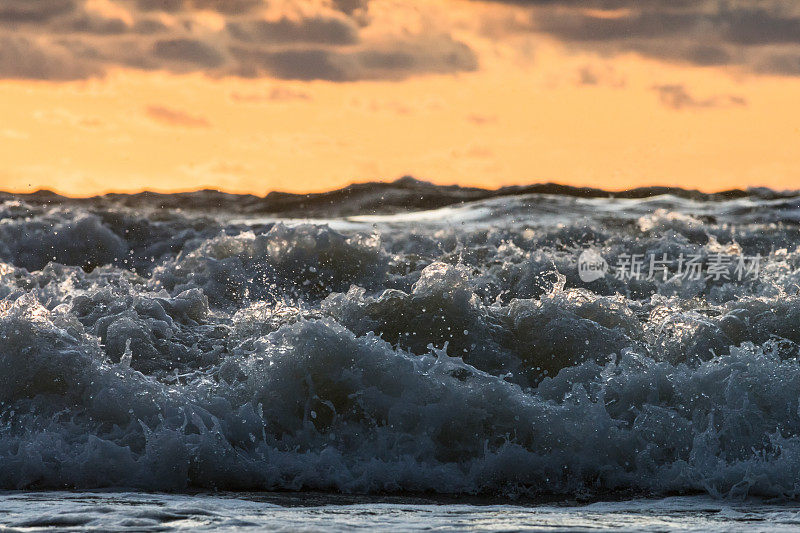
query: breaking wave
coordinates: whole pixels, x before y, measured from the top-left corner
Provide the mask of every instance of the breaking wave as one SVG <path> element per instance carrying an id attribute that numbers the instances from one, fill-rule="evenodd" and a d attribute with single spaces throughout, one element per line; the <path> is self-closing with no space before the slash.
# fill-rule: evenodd
<path id="1" fill-rule="evenodd" d="M 302 212 L 239 210 L 216 193 L 65 200 L 44 195 L 4 196 L 0 217 L 0 489 L 125 487 L 149 490 L 180 490 L 195 487 L 238 490 L 311 490 L 589 496 L 616 492 L 650 494 L 704 492 L 717 496 L 800 496 L 800 197 L 766 191 L 712 196 L 658 190 L 635 198 L 530 192 L 473 198 L 468 190 L 441 187 L 436 198 L 455 198 L 421 211 L 363 208 L 376 191 L 325 198 L 340 201 L 325 214 L 319 204 L 301 221 Z M 721 252 L 764 257 L 759 274 L 745 279 L 685 278 L 672 271 L 651 279 L 620 279 L 612 274 L 586 283 L 579 275 L 577 257 L 589 248 L 613 264 L 629 254 L 710 257 Z M 395 186 L 437 191 L 436 186 L 405 182 Z M 299 198 L 286 197 L 295 210 Z"/>

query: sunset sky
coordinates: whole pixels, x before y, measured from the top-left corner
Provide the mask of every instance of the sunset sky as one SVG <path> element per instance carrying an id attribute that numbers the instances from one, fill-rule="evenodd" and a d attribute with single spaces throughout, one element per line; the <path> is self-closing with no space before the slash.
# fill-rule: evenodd
<path id="1" fill-rule="evenodd" d="M 0 190 L 27 191 L 43 188 L 81 196 L 113 191 L 216 189 L 264 194 L 272 190 L 303 192 L 327 190 L 357 181 L 393 180 L 406 174 L 437 183 L 487 186 L 551 182 L 616 189 L 655 184 L 714 190 L 737 187 L 800 188 L 800 3 L 792 0 L 535 0 L 481 2 L 469 0 L 0 0 Z"/>

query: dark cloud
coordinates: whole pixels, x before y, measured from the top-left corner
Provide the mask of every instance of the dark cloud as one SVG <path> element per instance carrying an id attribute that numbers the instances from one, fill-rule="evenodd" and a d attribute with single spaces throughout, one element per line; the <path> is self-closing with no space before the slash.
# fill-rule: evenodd
<path id="1" fill-rule="evenodd" d="M 293 49 L 276 51 L 242 48 L 233 48 L 232 52 L 242 64 L 254 69 L 243 75 L 257 76 L 267 74 L 277 78 L 291 80 L 324 80 L 340 82 L 375 79 L 402 79 L 415 74 L 450 73 L 476 70 L 478 63 L 474 52 L 466 45 L 448 38 L 429 39 L 425 43 L 413 42 L 396 44 L 392 47 L 381 47 L 373 49 L 356 51 L 340 51 L 327 48 Z"/>
<path id="2" fill-rule="evenodd" d="M 156 121 L 166 125 L 193 128 L 206 128 L 210 126 L 209 122 L 206 118 L 192 115 L 186 112 L 159 105 L 153 105 L 146 108 L 146 112 L 147 116 Z"/>
<path id="3" fill-rule="evenodd" d="M 0 3 L 0 22 L 7 23 L 39 23 L 44 22 L 64 14 L 72 12 L 76 9 L 76 2 L 73 0 L 3 0 Z"/>
<path id="4" fill-rule="evenodd" d="M 170 13 L 176 13 L 200 9 L 204 9 L 211 10 L 226 14 L 239 14 L 246 13 L 257 7 L 266 5 L 266 2 L 262 0 L 137 0 L 136 4 L 139 9 L 146 11 L 162 11 Z"/>
<path id="5" fill-rule="evenodd" d="M 286 79 L 348 81 L 368 79 L 402 79 L 409 76 L 474 70 L 479 63 L 472 49 L 437 28 L 437 14 L 425 19 L 424 10 L 408 0 L 393 7 L 403 12 L 414 11 L 423 21 L 403 27 L 404 16 L 398 16 L 397 29 L 378 30 L 378 24 L 386 24 L 385 4 L 376 10 L 369 0 L 296 0 L 280 3 L 263 0 L 106 0 L 124 13 L 90 7 L 85 0 L 0 0 L 0 38 L 13 44 L 1 51 L 0 78 L 71 79 L 101 75 L 112 66 L 146 69 L 165 69 L 177 72 L 203 72 L 213 76 L 269 76 Z M 800 76 L 800 4 L 795 0 L 494 0 L 528 9 L 529 19 L 518 17 L 501 28 L 492 26 L 491 38 L 501 39 L 508 33 L 524 31 L 550 35 L 576 48 L 595 51 L 605 55 L 627 52 L 700 66 L 735 66 L 761 73 Z M 579 84 L 597 83 L 595 72 L 582 72 Z M 373 22 L 379 12 L 383 13 L 382 23 Z"/>
<path id="6" fill-rule="evenodd" d="M 390 77 L 393 72 L 401 75 L 409 75 L 417 73 L 449 73 L 465 71 L 475 71 L 478 67 L 478 59 L 472 49 L 464 43 L 445 36 L 438 38 L 430 38 L 426 40 L 395 44 L 392 48 L 382 49 L 376 48 L 359 53 L 360 64 L 367 70 L 380 73 Z"/>
<path id="7" fill-rule="evenodd" d="M 315 17 L 298 20 L 292 20 L 285 17 L 275 21 L 257 20 L 229 23 L 227 27 L 230 34 L 239 41 L 261 43 L 295 43 L 299 42 L 338 45 L 355 44 L 358 40 L 357 28 L 352 22 L 346 19 L 340 19 L 325 17 Z"/>
<path id="8" fill-rule="evenodd" d="M 735 65 L 758 71 L 782 74 L 797 74 L 789 55 L 779 53 L 779 47 L 791 47 L 800 55 L 800 4 L 793 0 L 507 0 L 497 0 L 505 3 L 532 8 L 529 30 L 550 34 L 569 44 L 605 53 L 631 51 L 661 59 L 692 63 L 700 66 Z"/>
<path id="9" fill-rule="evenodd" d="M 152 34 L 168 31 L 168 27 L 162 22 L 156 19 L 150 18 L 142 18 L 137 20 L 133 27 L 133 31 L 136 33 L 145 35 Z"/>
<path id="10" fill-rule="evenodd" d="M 53 44 L 41 44 L 37 42 L 23 37 L 5 36 L 0 35 L 0 77 L 14 79 L 59 80 L 71 80 L 84 78 L 98 74 L 98 70 L 92 63 L 80 60 L 63 47 Z"/>
<path id="11" fill-rule="evenodd" d="M 536 28 L 556 35 L 570 41 L 604 41 L 626 39 L 656 38 L 694 32 L 703 21 L 696 14 L 654 11 L 641 11 L 625 16 L 609 18 L 578 11 L 569 13 L 544 12 L 533 21 Z"/>
<path id="12" fill-rule="evenodd" d="M 694 45 L 684 48 L 681 55 L 683 59 L 700 66 L 705 66 L 724 65 L 730 63 L 732 59 L 731 53 L 722 46 L 704 45 Z"/>
<path id="13" fill-rule="evenodd" d="M 369 32 L 368 0 L 298 0 L 288 3 L 282 8 L 264 0 L 109 0 L 104 4 L 92 4 L 86 0 L 0 0 L 0 38 L 10 43 L 1 51 L 0 78 L 75 79 L 103 75 L 109 68 L 117 66 L 149 70 L 163 69 L 175 72 L 202 72 L 212 76 L 270 77 L 299 80 L 327 80 L 341 82 L 369 79 L 400 79 L 415 75 L 475 70 L 478 60 L 468 45 L 453 40 L 446 32 L 431 34 L 432 30 L 402 31 L 384 35 L 378 31 Z"/>
<path id="14" fill-rule="evenodd" d="M 333 4 L 338 10 L 348 14 L 353 14 L 356 10 L 361 9 L 366 9 L 369 0 L 333 0 Z"/>
<path id="15" fill-rule="evenodd" d="M 266 73 L 281 79 L 302 80 L 306 81 L 320 79 L 335 81 L 351 81 L 357 79 L 352 73 L 356 70 L 351 56 L 320 48 L 295 50 L 269 51 L 257 49 L 233 48 L 232 52 L 239 60 L 243 70 L 242 75 L 256 77 Z"/>
<path id="16" fill-rule="evenodd" d="M 728 107 L 746 106 L 748 102 L 743 98 L 738 96 L 726 95 L 722 96 L 718 95 L 706 98 L 696 98 L 689 93 L 685 86 L 678 84 L 656 85 L 653 88 L 658 94 L 662 104 L 670 108 L 678 110 L 688 109 Z"/>
<path id="17" fill-rule="evenodd" d="M 191 67 L 198 66 L 212 68 L 221 66 L 225 61 L 221 53 L 215 48 L 201 41 L 192 39 L 172 39 L 168 40 L 158 40 L 153 46 L 153 55 L 157 58 L 176 63 L 179 65 Z"/>
<path id="18" fill-rule="evenodd" d="M 535 17 L 534 26 L 570 41 L 605 41 L 646 39 L 653 40 L 666 37 L 693 37 L 697 46 L 709 45 L 708 40 L 716 40 L 719 44 L 758 45 L 785 43 L 800 43 L 800 19 L 779 10 L 772 12 L 762 8 L 744 7 L 733 7 L 727 2 L 698 2 L 680 8 L 674 2 L 628 2 L 628 12 L 618 15 L 606 15 L 600 12 L 545 10 Z"/>
<path id="19" fill-rule="evenodd" d="M 800 75 L 800 51 L 793 53 L 779 53 L 768 56 L 760 63 L 756 67 L 758 71 L 766 73 L 778 74 L 794 76 Z"/>
<path id="20" fill-rule="evenodd" d="M 61 24 L 56 26 L 55 30 L 70 32 L 89 33 L 99 35 L 120 35 L 126 33 L 129 29 L 127 25 L 122 19 L 116 18 L 108 18 L 91 14 L 82 14 L 65 21 Z"/>
<path id="21" fill-rule="evenodd" d="M 787 43 L 795 44 L 800 43 L 800 18 L 792 16 L 783 15 L 779 12 L 770 12 L 765 9 L 729 9 L 718 16 L 723 28 L 723 37 L 731 43 L 747 45 L 757 45 Z"/>

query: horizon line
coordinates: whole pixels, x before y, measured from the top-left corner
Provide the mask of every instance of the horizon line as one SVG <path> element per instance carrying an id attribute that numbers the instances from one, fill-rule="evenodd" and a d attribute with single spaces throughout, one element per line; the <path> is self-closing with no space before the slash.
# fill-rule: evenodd
<path id="1" fill-rule="evenodd" d="M 264 200 L 274 196 L 291 197 L 312 197 L 347 192 L 369 186 L 376 188 L 384 187 L 407 188 L 411 183 L 420 188 L 482 192 L 488 195 L 501 196 L 520 194 L 552 194 L 581 197 L 645 198 L 669 193 L 668 191 L 682 192 L 689 196 L 718 197 L 730 198 L 751 196 L 757 192 L 767 193 L 771 196 L 787 197 L 800 196 L 800 189 L 774 189 L 770 187 L 754 185 L 743 188 L 731 188 L 706 191 L 695 188 L 688 188 L 672 185 L 645 185 L 634 187 L 608 189 L 584 185 L 574 185 L 553 181 L 537 181 L 501 186 L 492 188 L 454 183 L 440 184 L 408 175 L 404 175 L 393 180 L 377 180 L 353 181 L 344 186 L 327 189 L 316 189 L 305 192 L 291 192 L 277 189 L 271 190 L 262 195 L 251 192 L 241 192 L 232 189 L 216 188 L 210 185 L 199 187 L 195 189 L 143 189 L 134 191 L 116 190 L 103 191 L 90 195 L 73 195 L 54 189 L 45 187 L 33 190 L 0 190 L 0 195 L 23 196 L 27 197 L 48 195 L 70 200 L 87 200 L 111 197 L 133 197 L 145 195 L 154 195 L 163 196 L 205 193 L 214 193 L 232 196 L 252 197 Z"/>

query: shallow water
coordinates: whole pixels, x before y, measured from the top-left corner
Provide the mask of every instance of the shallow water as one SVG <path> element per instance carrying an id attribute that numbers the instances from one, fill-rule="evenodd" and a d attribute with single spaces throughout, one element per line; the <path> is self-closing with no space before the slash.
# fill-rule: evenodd
<path id="1" fill-rule="evenodd" d="M 6 197 L 0 214 L 0 488 L 20 490 L 124 488 L 143 491 L 231 490 L 244 491 L 333 491 L 363 494 L 443 493 L 512 498 L 589 498 L 612 494 L 705 494 L 715 498 L 765 497 L 791 501 L 800 496 L 800 254 L 799 197 L 761 192 L 726 199 L 678 194 L 628 199 L 531 194 L 483 199 L 414 212 L 357 212 L 357 205 L 330 207 L 348 216 L 326 216 L 319 206 L 304 219 L 235 210 L 235 198 L 217 209 L 193 209 L 204 193 L 165 205 L 116 197 L 75 202 Z M 606 274 L 588 281 L 578 267 L 581 255 L 605 261 Z M 619 275 L 630 256 L 644 257 L 642 277 Z M 692 279 L 679 259 L 697 258 L 703 275 Z M 668 258 L 670 264 L 648 276 L 649 258 Z M 722 258 L 729 262 L 725 276 L 707 269 Z"/>

